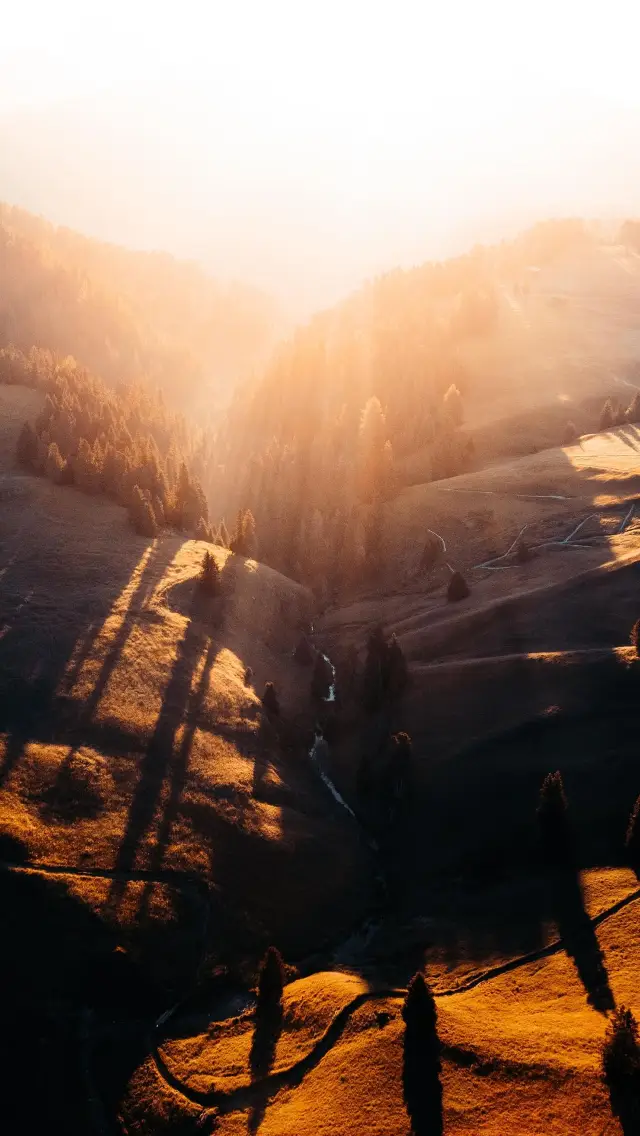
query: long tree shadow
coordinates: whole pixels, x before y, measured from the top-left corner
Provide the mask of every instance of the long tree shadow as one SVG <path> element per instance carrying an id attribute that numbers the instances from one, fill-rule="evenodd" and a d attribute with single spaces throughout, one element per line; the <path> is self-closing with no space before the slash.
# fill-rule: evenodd
<path id="1" fill-rule="evenodd" d="M 269 1013 L 256 1009 L 255 1025 L 249 1060 L 251 1083 L 261 1082 L 268 1076 L 274 1064 L 277 1045 L 283 1026 L 283 1011 L 282 1004 L 270 1008 Z M 264 1117 L 269 1097 L 269 1089 L 265 1085 L 265 1091 L 257 1097 L 250 1110 L 248 1122 L 248 1129 L 251 1134 L 256 1133 Z"/>
<path id="2" fill-rule="evenodd" d="M 218 653 L 218 649 L 213 640 L 209 638 L 200 675 L 194 689 L 189 693 L 184 714 L 184 732 L 177 751 L 171 765 L 169 790 L 162 818 L 158 830 L 155 845 L 150 857 L 149 866 L 152 871 L 158 872 L 162 866 L 165 855 L 170 843 L 172 829 L 178 813 L 180 801 L 187 781 L 189 760 L 200 713 L 205 701 L 209 686 L 211 674 Z M 145 888 L 140 907 L 140 917 L 146 914 L 152 889 L 150 885 Z"/>
<path id="3" fill-rule="evenodd" d="M 116 860 L 115 869 L 120 872 L 130 870 L 134 865 L 141 844 L 155 816 L 174 751 L 177 732 L 185 719 L 189 705 L 194 672 L 203 653 L 203 634 L 200 624 L 190 620 L 179 645 L 154 731 L 142 761 L 137 785 L 130 807 L 125 831 Z M 124 890 L 124 882 L 115 880 L 109 897 L 111 903 L 118 903 Z M 188 748 L 184 748 L 179 766 L 184 772 L 193 735 L 193 728 L 188 738 Z M 175 782 L 173 812 L 175 808 L 181 776 L 179 772 Z M 208 652 L 205 668 L 208 677 L 213 661 Z M 169 831 L 172 823 L 172 812 L 168 824 Z"/>
<path id="4" fill-rule="evenodd" d="M 590 918 L 585 909 L 578 871 L 571 863 L 550 877 L 548 894 L 552 916 L 557 924 L 567 954 L 574 964 L 579 978 L 587 994 L 587 1000 L 598 1012 L 605 1014 L 615 1008 L 615 1001 L 610 985 L 602 951 Z"/>
<path id="5" fill-rule="evenodd" d="M 55 587 L 55 564 L 58 551 L 54 541 L 35 564 L 32 558 L 11 567 L 23 591 L 32 583 L 33 599 L 12 617 L 0 644 L 0 730 L 7 731 L 7 741 L 0 771 L 0 784 L 5 783 L 17 765 L 29 740 L 40 737 L 50 740 L 74 731 L 78 736 L 90 726 L 92 716 L 134 624 L 136 615 L 174 553 L 170 542 L 157 543 L 140 555 L 139 545 L 126 550 L 107 585 L 92 592 L 92 578 L 85 564 L 74 565 L 69 587 L 77 589 L 78 603 L 71 606 L 66 598 L 58 604 Z M 134 583 L 114 639 L 110 642 L 92 693 L 85 703 L 75 701 L 70 693 L 89 658 L 102 629 L 137 573 L 140 578 Z M 0 611 L 6 607 L 5 597 L 0 591 Z"/>

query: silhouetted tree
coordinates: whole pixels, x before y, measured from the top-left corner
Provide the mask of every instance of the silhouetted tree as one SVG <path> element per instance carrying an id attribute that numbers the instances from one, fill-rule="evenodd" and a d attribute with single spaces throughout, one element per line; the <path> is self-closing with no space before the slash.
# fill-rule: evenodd
<path id="1" fill-rule="evenodd" d="M 634 650 L 636 658 L 640 658 L 640 619 L 633 624 L 631 635 L 631 644 Z"/>
<path id="2" fill-rule="evenodd" d="M 638 1040 L 639 1031 L 637 1022 L 630 1009 L 621 1006 L 615 1009 L 607 1027 L 602 1052 L 603 1075 L 609 1089 L 613 1114 L 620 1118 L 624 1133 L 633 1136 L 640 1131 L 640 1048 Z"/>
<path id="3" fill-rule="evenodd" d="M 220 591 L 220 572 L 216 560 L 210 552 L 206 550 L 203 560 L 199 580 L 201 590 L 210 596 L 217 596 Z"/>
<path id="4" fill-rule="evenodd" d="M 520 539 L 516 545 L 515 556 L 517 563 L 522 564 L 529 562 L 532 558 L 533 553 L 529 545 L 524 540 Z"/>
<path id="5" fill-rule="evenodd" d="M 630 815 L 625 840 L 625 845 L 630 863 L 636 869 L 640 868 L 640 795 L 636 800 Z"/>
<path id="6" fill-rule="evenodd" d="M 261 964 L 258 979 L 256 1012 L 267 1017 L 274 1015 L 281 1007 L 284 983 L 284 963 L 278 950 L 271 945 L 266 952 Z"/>
<path id="7" fill-rule="evenodd" d="M 267 713 L 278 717 L 280 711 L 279 703 L 274 685 L 272 682 L 266 682 L 262 699 L 262 703 Z"/>
<path id="8" fill-rule="evenodd" d="M 546 775 L 541 786 L 537 811 L 537 817 L 541 835 L 547 855 L 554 860 L 563 860 L 567 855 L 570 843 L 570 834 L 567 810 L 567 805 L 561 773 L 557 771 Z"/>
<path id="9" fill-rule="evenodd" d="M 457 602 L 467 598 L 470 594 L 469 588 L 466 581 L 459 571 L 455 571 L 451 576 L 447 588 L 447 598 L 448 602 Z"/>
<path id="10" fill-rule="evenodd" d="M 403 1085 L 405 1103 L 414 1136 L 440 1136 L 443 1130 L 440 1046 L 437 1030 L 437 1011 L 434 997 L 422 973 L 417 973 L 409 984 L 402 1011 L 405 1026 L 403 1072 Z"/>
<path id="11" fill-rule="evenodd" d="M 387 671 L 387 646 L 382 627 L 378 626 L 373 629 L 368 638 L 363 678 L 363 697 L 366 708 L 371 712 L 377 710 L 382 702 L 386 687 Z"/>
<path id="12" fill-rule="evenodd" d="M 562 444 L 565 446 L 572 445 L 576 443 L 578 439 L 578 432 L 576 426 L 572 421 L 567 421 L 564 431 Z"/>

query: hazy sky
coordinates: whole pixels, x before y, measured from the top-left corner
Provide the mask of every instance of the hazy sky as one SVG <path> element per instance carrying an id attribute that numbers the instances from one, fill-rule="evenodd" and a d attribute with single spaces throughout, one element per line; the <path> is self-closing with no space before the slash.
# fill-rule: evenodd
<path id="1" fill-rule="evenodd" d="M 372 272 L 454 250 L 548 212 L 617 212 L 640 207 L 640 68 L 637 61 L 640 16 L 633 2 L 458 0 L 434 4 L 426 0 L 234 0 L 173 3 L 113 0 L 108 4 L 24 0 L 3 14 L 0 44 L 0 196 L 96 235 L 203 258 L 214 271 L 254 281 L 304 305 L 331 300 Z"/>

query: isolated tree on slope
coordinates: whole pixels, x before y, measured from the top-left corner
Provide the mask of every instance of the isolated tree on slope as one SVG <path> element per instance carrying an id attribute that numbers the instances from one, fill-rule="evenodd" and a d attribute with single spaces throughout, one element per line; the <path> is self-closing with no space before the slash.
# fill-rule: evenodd
<path id="1" fill-rule="evenodd" d="M 219 594 L 220 588 L 220 572 L 216 560 L 210 552 L 206 551 L 204 555 L 200 576 L 200 587 L 208 596 L 215 596 Z"/>
<path id="2" fill-rule="evenodd" d="M 262 961 L 259 974 L 257 992 L 257 1013 L 267 1017 L 277 1012 L 281 1007 L 284 983 L 284 966 L 282 958 L 278 950 L 270 945 Z"/>
<path id="3" fill-rule="evenodd" d="M 554 859 L 561 859 L 565 857 L 568 851 L 570 839 L 567 809 L 567 803 L 561 773 L 558 771 L 545 775 L 540 791 L 539 802 L 537 810 L 537 818 L 541 834 L 547 853 Z"/>

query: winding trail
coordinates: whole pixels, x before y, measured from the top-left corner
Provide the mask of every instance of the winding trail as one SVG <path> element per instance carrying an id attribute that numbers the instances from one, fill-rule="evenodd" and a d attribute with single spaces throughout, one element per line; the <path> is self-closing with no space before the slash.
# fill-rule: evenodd
<path id="1" fill-rule="evenodd" d="M 162 1040 L 150 1040 L 151 1053 L 157 1070 L 168 1086 L 194 1104 L 216 1109 L 222 1114 L 249 1108 L 258 1101 L 264 1102 L 277 1094 L 280 1090 L 298 1085 L 309 1071 L 317 1066 L 339 1039 L 352 1015 L 364 1004 L 371 1001 L 405 998 L 406 988 L 383 988 L 372 991 L 366 991 L 356 996 L 339 1011 L 318 1041 L 306 1055 L 287 1068 L 245 1085 L 226 1091 L 213 1088 L 207 1091 L 194 1089 L 183 1082 L 169 1069 L 160 1051 Z M 481 985 L 535 962 L 550 957 L 565 950 L 565 940 L 560 937 L 541 948 L 471 975 L 465 980 L 453 987 L 433 991 L 435 998 L 445 998 L 466 993 Z M 590 919 L 590 926 L 594 929 L 640 898 L 640 887 Z"/>

